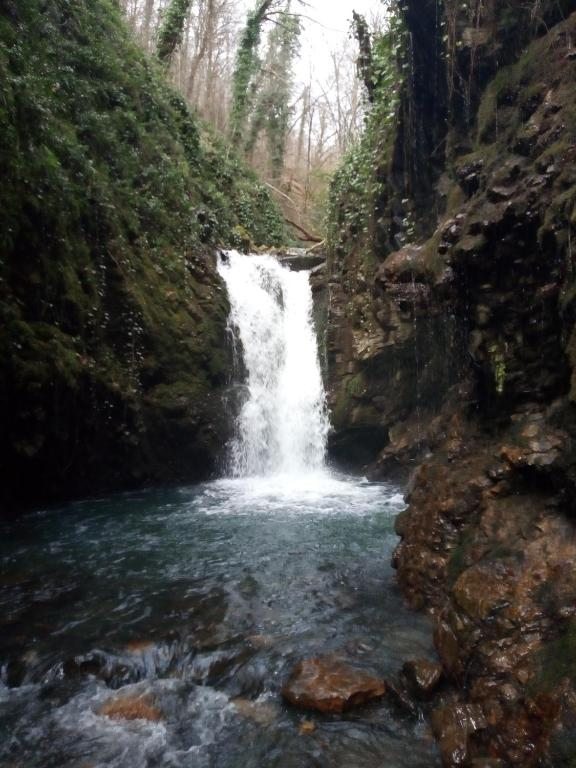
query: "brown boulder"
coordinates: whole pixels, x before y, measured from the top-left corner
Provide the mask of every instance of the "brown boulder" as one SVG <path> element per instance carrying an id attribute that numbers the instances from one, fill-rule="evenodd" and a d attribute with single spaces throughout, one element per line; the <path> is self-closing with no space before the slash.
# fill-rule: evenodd
<path id="1" fill-rule="evenodd" d="M 511 568 L 507 567 L 503 564 L 486 563 L 474 566 L 461 573 L 453 588 L 453 596 L 459 607 L 475 620 L 485 620 L 495 611 L 506 603 L 510 595 L 510 585 L 513 573 Z"/>
<path id="2" fill-rule="evenodd" d="M 444 668 L 450 676 L 457 677 L 462 673 L 462 664 L 460 658 L 460 644 L 453 630 L 445 619 L 440 619 L 437 624 L 435 629 L 434 636 L 435 646 Z"/>
<path id="3" fill-rule="evenodd" d="M 454 702 L 437 709 L 432 714 L 432 729 L 439 742 L 443 765 L 448 768 L 452 768 L 466 764 L 469 758 L 469 737 L 477 731 L 485 729 L 488 724 L 480 706 L 473 704 L 462 704 Z"/>
<path id="4" fill-rule="evenodd" d="M 418 696 L 426 698 L 432 695 L 439 685 L 442 675 L 442 667 L 438 664 L 425 659 L 419 659 L 406 662 L 403 667 L 403 673 L 410 686 Z"/>
<path id="5" fill-rule="evenodd" d="M 282 691 L 284 698 L 291 704 L 300 708 L 316 710 L 325 713 L 340 713 L 382 697 L 386 691 L 386 685 L 384 681 L 332 658 L 316 658 L 302 661 L 296 667 Z"/>

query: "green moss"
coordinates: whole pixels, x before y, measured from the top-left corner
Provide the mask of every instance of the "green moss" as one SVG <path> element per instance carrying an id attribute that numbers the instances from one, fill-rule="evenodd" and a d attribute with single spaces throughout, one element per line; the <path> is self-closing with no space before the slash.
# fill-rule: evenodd
<path id="1" fill-rule="evenodd" d="M 346 376 L 343 380 L 338 391 L 335 404 L 332 415 L 333 423 L 336 428 L 340 428 L 348 423 L 353 409 L 357 404 L 359 399 L 365 394 L 367 385 L 365 375 L 362 371 L 355 374 Z M 370 416 L 376 421 L 379 415 L 372 406 L 366 406 L 372 410 Z"/>
<path id="2" fill-rule="evenodd" d="M 443 238 L 440 227 L 434 234 L 423 246 L 420 258 L 422 272 L 433 281 L 438 278 L 446 267 L 446 260 L 444 255 L 439 252 L 439 246 Z"/>
<path id="3" fill-rule="evenodd" d="M 516 63 L 500 69 L 486 90 L 479 106 L 477 118 L 477 140 L 480 144 L 493 142 L 496 138 L 505 143 L 527 122 L 546 96 L 546 84 L 542 76 L 545 72 L 546 62 L 552 69 L 557 65 L 551 49 L 554 44 L 552 37 L 548 36 L 531 44 Z M 567 106 L 570 113 L 574 113 L 574 94 L 567 93 L 562 100 Z"/>
<path id="4" fill-rule="evenodd" d="M 197 401 L 198 397 L 204 393 L 197 379 L 189 378 L 190 379 L 181 380 L 167 384 L 158 385 L 147 394 L 147 400 L 162 410 L 176 414 L 184 412 L 193 404 Z"/>
<path id="5" fill-rule="evenodd" d="M 333 253 L 339 248 L 355 248 L 369 255 L 367 262 L 376 262 L 371 242 L 370 233 L 374 225 L 374 214 L 378 204 L 387 189 L 388 175 L 395 143 L 400 104 L 400 95 L 404 72 L 408 67 L 408 52 L 407 35 L 396 7 L 388 31 L 373 40 L 371 69 L 374 82 L 371 105 L 366 117 L 364 130 L 360 139 L 350 150 L 334 176 L 329 190 L 327 220 L 327 239 L 329 248 Z M 407 234 L 411 234 L 411 223 L 406 221 Z"/>
<path id="6" fill-rule="evenodd" d="M 346 386 L 342 385 L 339 389 L 334 407 L 332 411 L 332 419 L 333 425 L 337 430 L 347 424 L 352 405 L 352 400 L 350 395 L 347 390 Z"/>
<path id="7" fill-rule="evenodd" d="M 506 351 L 505 345 L 498 343 L 492 343 L 488 349 L 489 359 L 492 371 L 495 389 L 498 395 L 503 395 L 505 388 L 507 374 Z"/>
<path id="8" fill-rule="evenodd" d="M 345 384 L 346 391 L 350 396 L 355 397 L 359 397 L 365 392 L 366 388 L 366 384 L 364 374 L 360 372 L 346 379 Z"/>
<path id="9" fill-rule="evenodd" d="M 507 67 L 500 70 L 487 88 L 479 106 L 477 118 L 477 137 L 480 144 L 489 143 L 502 136 L 505 130 L 517 129 L 519 124 L 519 113 L 517 109 L 510 109 L 506 102 L 515 100 L 520 75 L 518 65 Z"/>
<path id="10" fill-rule="evenodd" d="M 76 387 L 79 375 L 83 369 L 81 355 L 74 339 L 52 326 L 42 323 L 26 323 L 18 319 L 4 327 L 0 337 L 0 346 L 12 356 L 14 374 L 21 387 L 27 390 L 42 389 L 55 378 L 60 378 L 71 388 Z"/>

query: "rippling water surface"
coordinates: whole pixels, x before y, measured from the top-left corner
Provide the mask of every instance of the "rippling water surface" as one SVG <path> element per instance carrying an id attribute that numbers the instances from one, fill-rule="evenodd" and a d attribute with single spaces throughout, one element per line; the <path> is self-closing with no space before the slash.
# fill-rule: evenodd
<path id="1" fill-rule="evenodd" d="M 142 768 L 156 766 L 203 768 L 383 768 L 429 768 L 438 764 L 435 748 L 422 720 L 404 718 L 383 702 L 341 717 L 306 715 L 284 706 L 279 692 L 293 665 L 303 657 L 335 652 L 355 665 L 384 676 L 392 676 L 406 659 L 430 653 L 427 620 L 404 609 L 389 563 L 394 543 L 393 520 L 403 504 L 397 488 L 319 473 L 296 483 L 293 477 L 219 481 L 192 488 L 130 494 L 33 514 L 0 530 L 0 767 Z M 146 695 L 162 716 L 158 722 L 113 720 L 99 711 L 121 689 L 123 694 Z M 316 724 L 312 733 L 302 733 L 304 720 Z"/>

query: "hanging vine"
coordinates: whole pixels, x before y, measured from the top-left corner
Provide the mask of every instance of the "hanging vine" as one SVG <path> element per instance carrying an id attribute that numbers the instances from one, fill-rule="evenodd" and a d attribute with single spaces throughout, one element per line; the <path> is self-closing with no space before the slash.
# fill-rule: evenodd
<path id="1" fill-rule="evenodd" d="M 260 61 L 258 51 L 261 40 L 262 25 L 268 12 L 274 4 L 274 0 L 264 0 L 258 4 L 256 9 L 248 14 L 246 24 L 240 40 L 233 77 L 232 107 L 230 125 L 230 137 L 234 146 L 239 147 L 242 141 L 243 132 L 252 101 L 251 85 L 260 68 Z"/>
<path id="2" fill-rule="evenodd" d="M 167 10 L 161 27 L 158 36 L 157 51 L 157 55 L 160 61 L 166 64 L 169 64 L 174 53 L 182 41 L 183 32 L 186 19 L 191 6 L 192 0 L 172 0 Z"/>
<path id="3" fill-rule="evenodd" d="M 250 121 L 249 139 L 246 148 L 248 152 L 252 151 L 260 133 L 265 132 L 271 177 L 279 182 L 284 166 L 284 158 L 289 129 L 290 118 L 292 114 L 291 99 L 293 82 L 292 67 L 299 48 L 299 40 L 301 29 L 300 19 L 291 13 L 291 5 L 289 1 L 285 10 L 280 13 L 268 37 L 268 44 L 261 77 L 255 89 L 255 105 Z"/>
<path id="4" fill-rule="evenodd" d="M 398 4 L 394 2 L 390 7 L 387 28 L 383 33 L 367 36 L 367 24 L 362 18 L 355 14 L 353 31 L 359 43 L 358 73 L 366 87 L 368 102 L 362 138 L 351 150 L 335 175 L 330 188 L 328 213 L 328 242 L 333 249 L 344 239 L 350 238 L 355 242 L 361 241 L 367 235 L 374 216 L 376 202 L 381 195 L 386 181 L 386 175 L 382 170 L 391 160 L 402 86 L 409 63 L 409 42 Z"/>

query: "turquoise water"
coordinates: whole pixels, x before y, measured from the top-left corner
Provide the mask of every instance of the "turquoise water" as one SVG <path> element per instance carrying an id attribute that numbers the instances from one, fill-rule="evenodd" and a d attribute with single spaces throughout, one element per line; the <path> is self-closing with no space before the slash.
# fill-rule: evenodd
<path id="1" fill-rule="evenodd" d="M 385 677 L 394 675 L 406 659 L 430 654 L 430 630 L 425 618 L 405 610 L 389 563 L 396 541 L 392 522 L 403 504 L 398 488 L 323 474 L 295 486 L 293 479 L 224 480 L 191 488 L 136 493 L 78 503 L 59 509 L 38 512 L 0 529 L 0 766 L 53 766 L 139 768 L 158 766 L 201 768 L 270 768 L 274 767 L 429 768 L 440 763 L 423 719 L 401 717 L 385 701 L 340 718 L 300 713 L 283 704 L 279 691 L 295 663 L 305 657 L 333 652 L 358 666 Z M 98 709 L 121 688 L 123 693 L 149 694 L 162 715 L 160 722 L 110 720 Z M 299 731 L 304 720 L 315 722 L 315 731 L 304 735 Z"/>

